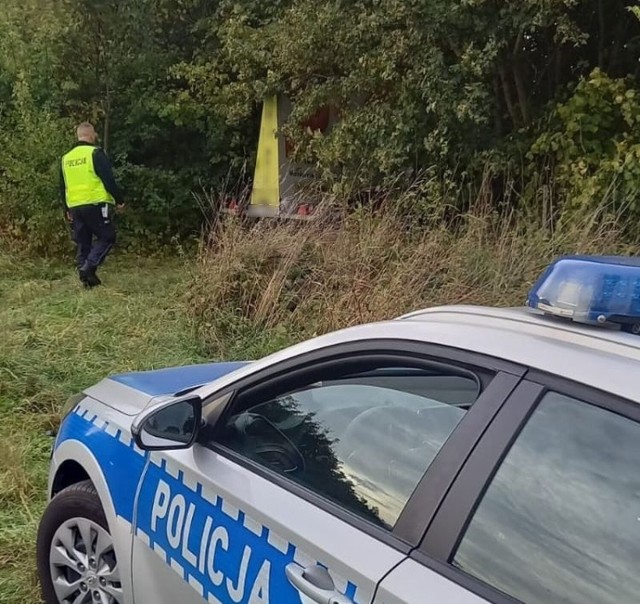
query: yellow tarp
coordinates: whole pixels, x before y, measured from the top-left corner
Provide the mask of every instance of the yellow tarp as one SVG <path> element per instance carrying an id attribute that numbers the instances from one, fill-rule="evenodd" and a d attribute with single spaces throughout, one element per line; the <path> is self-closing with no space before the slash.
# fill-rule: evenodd
<path id="1" fill-rule="evenodd" d="M 269 206 L 277 212 L 280 202 L 280 188 L 279 184 L 280 176 L 279 142 L 277 137 L 278 123 L 278 114 L 277 97 L 274 96 L 265 100 L 263 107 L 258 148 L 251 201 L 251 205 Z"/>

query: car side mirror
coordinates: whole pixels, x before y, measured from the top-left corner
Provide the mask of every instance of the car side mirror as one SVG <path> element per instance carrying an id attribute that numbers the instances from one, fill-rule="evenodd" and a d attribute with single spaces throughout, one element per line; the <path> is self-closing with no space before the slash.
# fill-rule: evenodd
<path id="1" fill-rule="evenodd" d="M 136 444 L 142 449 L 147 451 L 160 450 L 174 450 L 190 448 L 196 440 L 201 423 L 202 415 L 202 404 L 200 399 L 188 399 L 164 406 L 141 417 L 134 424 L 133 433 Z"/>

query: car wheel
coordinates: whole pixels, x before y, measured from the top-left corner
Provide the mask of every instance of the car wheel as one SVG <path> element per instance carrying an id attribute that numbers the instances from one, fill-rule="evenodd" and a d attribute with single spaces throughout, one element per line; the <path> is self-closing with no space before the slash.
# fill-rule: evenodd
<path id="1" fill-rule="evenodd" d="M 86 481 L 66 488 L 53 498 L 46 509 L 40 524 L 37 541 L 37 565 L 45 604 L 124 604 L 122 587 L 113 542 L 99 497 L 91 482 Z"/>

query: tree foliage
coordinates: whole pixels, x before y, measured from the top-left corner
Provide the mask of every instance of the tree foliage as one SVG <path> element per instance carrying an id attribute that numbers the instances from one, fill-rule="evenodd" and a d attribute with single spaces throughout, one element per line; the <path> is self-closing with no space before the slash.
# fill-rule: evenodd
<path id="1" fill-rule="evenodd" d="M 418 170 L 430 167 L 468 169 L 484 157 L 484 151 L 495 150 L 516 138 L 523 140 L 543 129 L 555 103 L 564 101 L 574 88 L 596 68 L 613 77 L 637 76 L 639 27 L 621 0 L 529 0 L 522 1 L 488 0 L 298 0 L 283 7 L 277 18 L 256 23 L 249 12 L 235 12 L 226 19 L 219 35 L 226 49 L 226 62 L 205 62 L 209 71 L 196 71 L 191 85 L 197 90 L 214 91 L 210 98 L 221 100 L 239 120 L 245 119 L 249 101 L 258 102 L 268 90 L 287 93 L 297 104 L 292 129 L 317 107 L 332 103 L 340 109 L 341 122 L 329 137 L 321 140 L 298 131 L 302 152 L 309 152 L 331 174 L 357 175 L 365 186 L 407 169 Z M 220 79 L 220 73 L 235 75 L 228 83 Z M 215 89 L 206 84 L 217 81 Z"/>
<path id="2" fill-rule="evenodd" d="M 72 143 L 72 124 L 87 118 L 96 122 L 130 197 L 130 209 L 124 225 L 134 241 L 160 242 L 197 231 L 202 216 L 192 193 L 202 188 L 216 188 L 228 174 L 238 175 L 255 160 L 260 103 L 268 94 L 284 93 L 294 101 L 294 112 L 287 127 L 299 157 L 316 164 L 328 185 L 348 184 L 358 192 L 427 173 L 449 189 L 471 191 L 457 200 L 463 203 L 488 181 L 497 201 L 536 205 L 540 181 L 554 190 L 559 210 L 593 207 L 608 199 L 639 213 L 636 110 L 640 61 L 640 8 L 627 0 L 229 0 L 4 0 L 0 23 L 0 229 L 40 250 L 56 248 L 66 235 L 57 218 L 55 168 L 58 156 Z M 335 106 L 341 120 L 326 137 L 306 130 L 301 125 L 315 110 Z M 441 202 L 431 186 L 427 208 Z"/>

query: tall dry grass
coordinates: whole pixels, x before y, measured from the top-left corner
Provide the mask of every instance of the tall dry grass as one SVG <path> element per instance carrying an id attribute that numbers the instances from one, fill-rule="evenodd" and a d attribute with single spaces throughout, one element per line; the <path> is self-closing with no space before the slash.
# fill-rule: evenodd
<path id="1" fill-rule="evenodd" d="M 189 291 L 189 305 L 196 328 L 211 352 L 222 355 L 262 354 L 294 340 L 354 324 L 396 317 L 412 310 L 443 304 L 522 305 L 532 283 L 551 259 L 563 254 L 639 253 L 637 246 L 623 241 L 617 221 L 602 221 L 603 212 L 547 227 L 548 221 L 514 213 L 503 215 L 477 210 L 455 219 L 455 225 L 441 223 L 430 228 L 416 226 L 394 212 L 383 211 L 356 212 L 340 220 L 328 219 L 307 223 L 263 222 L 250 227 L 234 220 L 220 221 L 202 246 L 197 273 Z"/>

